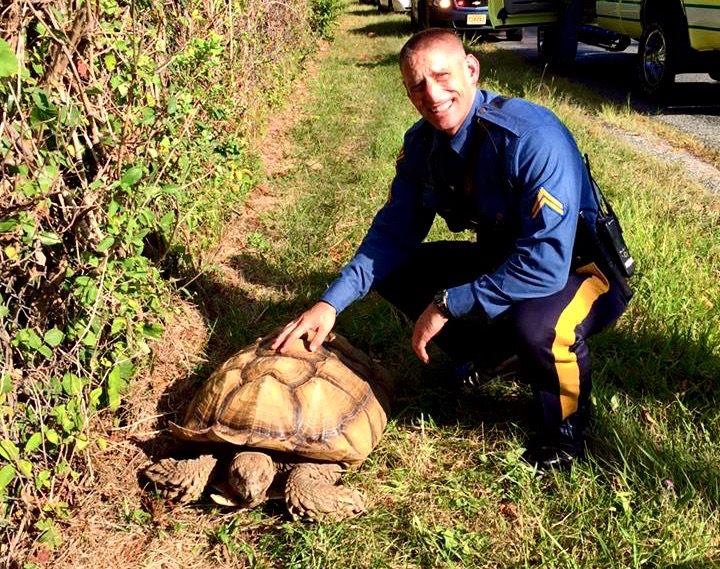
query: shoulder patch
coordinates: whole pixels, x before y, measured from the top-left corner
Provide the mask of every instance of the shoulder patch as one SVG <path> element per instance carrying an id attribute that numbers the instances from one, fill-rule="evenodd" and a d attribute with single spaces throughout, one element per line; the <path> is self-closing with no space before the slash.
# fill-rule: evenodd
<path id="1" fill-rule="evenodd" d="M 542 208 L 546 206 L 557 213 L 557 214 L 562 216 L 564 212 L 564 207 L 562 203 L 553 196 L 542 186 L 537 193 L 531 212 L 531 217 L 534 218 L 538 216 Z"/>

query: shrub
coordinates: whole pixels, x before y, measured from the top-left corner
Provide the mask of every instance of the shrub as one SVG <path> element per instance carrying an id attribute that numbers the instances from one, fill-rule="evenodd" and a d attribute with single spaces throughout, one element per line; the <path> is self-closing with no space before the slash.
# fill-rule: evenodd
<path id="1" fill-rule="evenodd" d="M 0 526 L 12 537 L 22 517 L 22 504 L 44 504 L 44 496 L 52 491 L 57 506 L 83 468 L 83 451 L 93 442 L 88 421 L 101 406 L 115 412 L 121 404 L 121 393 L 149 351 L 147 341 L 161 335 L 163 309 L 174 278 L 202 269 L 204 253 L 216 244 L 222 226 L 259 176 L 257 162 L 248 149 L 247 138 L 259 128 L 264 110 L 283 97 L 291 76 L 312 44 L 306 3 L 271 3 L 258 0 L 189 2 L 181 3 L 61 0 L 31 5 L 13 0 L 0 13 L 0 130 L 0 389 Z M 53 546 L 60 538 L 53 521 L 67 508 L 56 506 L 33 511 L 38 538 Z M 34 499 L 14 500 L 20 494 Z"/>
<path id="2" fill-rule="evenodd" d="M 332 39 L 334 33 L 334 29 L 338 16 L 340 12 L 341 4 L 340 0 L 310 0 L 310 8 L 311 12 L 310 21 L 310 27 L 316 34 L 325 39 Z"/>

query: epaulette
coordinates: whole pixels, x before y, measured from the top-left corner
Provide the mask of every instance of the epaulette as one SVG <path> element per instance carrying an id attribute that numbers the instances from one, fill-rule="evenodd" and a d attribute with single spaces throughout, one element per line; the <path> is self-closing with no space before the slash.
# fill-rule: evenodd
<path id="1" fill-rule="evenodd" d="M 507 104 L 513 102 L 512 98 L 498 96 L 489 101 L 478 106 L 475 113 L 476 120 L 486 122 L 504 129 L 517 136 L 521 134 L 523 120 L 518 117 L 516 113 L 509 113 L 504 108 Z"/>

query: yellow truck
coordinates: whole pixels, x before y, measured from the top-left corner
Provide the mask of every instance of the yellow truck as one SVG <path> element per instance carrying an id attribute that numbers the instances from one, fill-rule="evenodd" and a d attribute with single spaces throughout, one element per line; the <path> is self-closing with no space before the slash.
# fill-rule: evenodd
<path id="1" fill-rule="evenodd" d="M 538 49 L 542 58 L 552 66 L 562 71 L 567 71 L 575 60 L 578 42 L 599 46 L 612 51 L 621 51 L 629 47 L 631 38 L 638 41 L 637 74 L 639 88 L 647 95 L 660 96 L 668 91 L 678 73 L 688 72 L 709 73 L 714 80 L 720 81 L 720 0 L 487 0 L 490 23 L 497 28 L 529 26 L 538 26 Z"/>

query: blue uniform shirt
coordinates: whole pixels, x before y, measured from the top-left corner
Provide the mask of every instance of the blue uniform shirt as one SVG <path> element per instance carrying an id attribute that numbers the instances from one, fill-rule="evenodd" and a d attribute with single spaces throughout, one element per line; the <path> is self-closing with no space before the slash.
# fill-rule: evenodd
<path id="1" fill-rule="evenodd" d="M 569 274 L 579 212 L 594 221 L 597 211 L 586 169 L 572 135 L 551 111 L 522 99 L 506 99 L 488 91 L 478 90 L 470 113 L 452 139 L 422 119 L 407 131 L 387 203 L 380 209 L 355 255 L 321 297 L 339 312 L 361 297 L 408 258 L 428 234 L 436 214 L 444 216 L 450 228 L 475 228 L 480 244 L 501 253 L 497 268 L 474 281 L 448 290 L 448 308 L 455 318 L 486 316 L 493 319 L 519 300 L 548 296 L 564 288 Z"/>

